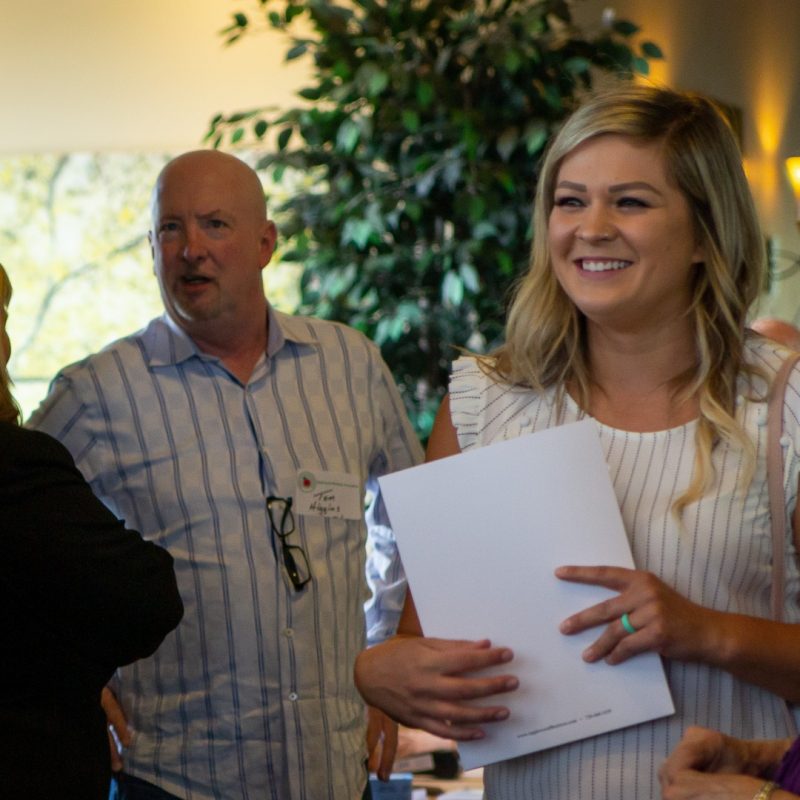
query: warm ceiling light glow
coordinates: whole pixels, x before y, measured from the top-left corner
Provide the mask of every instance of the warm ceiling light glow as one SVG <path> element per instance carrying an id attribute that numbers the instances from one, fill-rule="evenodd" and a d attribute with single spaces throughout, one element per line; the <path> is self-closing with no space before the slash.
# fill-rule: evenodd
<path id="1" fill-rule="evenodd" d="M 800 199 L 800 156 L 788 158 L 786 161 L 786 167 L 790 182 L 796 198 Z"/>
<path id="2" fill-rule="evenodd" d="M 786 160 L 786 167 L 789 180 L 793 190 L 797 205 L 797 223 L 800 228 L 800 157 L 791 157 Z"/>

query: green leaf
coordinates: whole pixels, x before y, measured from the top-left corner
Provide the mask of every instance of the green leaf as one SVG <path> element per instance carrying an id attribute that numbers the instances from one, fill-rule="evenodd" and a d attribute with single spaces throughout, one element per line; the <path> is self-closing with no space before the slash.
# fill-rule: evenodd
<path id="1" fill-rule="evenodd" d="M 373 232 L 372 226 L 367 220 L 359 219 L 347 219 L 344 224 L 341 240 L 342 245 L 346 246 L 353 243 L 357 248 L 361 249 L 365 248 Z"/>
<path id="2" fill-rule="evenodd" d="M 424 109 L 429 107 L 434 98 L 435 93 L 432 85 L 426 81 L 420 81 L 416 87 L 416 98 L 419 106 Z"/>
<path id="3" fill-rule="evenodd" d="M 503 169 L 497 174 L 497 178 L 501 185 L 509 194 L 513 194 L 515 189 L 515 184 L 513 176 Z"/>
<path id="4" fill-rule="evenodd" d="M 293 60 L 303 55 L 307 52 L 308 46 L 307 42 L 300 42 L 289 49 L 286 54 L 285 59 L 287 61 Z"/>
<path id="5" fill-rule="evenodd" d="M 317 87 L 307 87 L 298 91 L 297 94 L 304 99 L 312 101 L 316 101 L 320 99 L 321 93 L 320 89 Z"/>
<path id="6" fill-rule="evenodd" d="M 505 130 L 498 138 L 496 145 L 499 154 L 503 161 L 508 161 L 510 158 L 519 141 L 519 130 L 515 127 L 510 127 Z"/>
<path id="7" fill-rule="evenodd" d="M 462 176 L 462 164 L 461 159 L 451 158 L 444 166 L 442 173 L 443 182 L 449 191 L 455 191 Z"/>
<path id="8" fill-rule="evenodd" d="M 412 109 L 402 109 L 401 116 L 402 122 L 406 130 L 412 133 L 417 133 L 420 127 L 420 121 L 418 113 Z"/>
<path id="9" fill-rule="evenodd" d="M 475 225 L 472 230 L 472 235 L 476 240 L 480 240 L 496 236 L 498 232 L 497 227 L 491 222 L 487 220 L 482 220 Z"/>
<path id="10" fill-rule="evenodd" d="M 397 311 L 394 315 L 388 315 L 381 318 L 376 328 L 375 337 L 375 341 L 380 345 L 390 341 L 396 341 L 406 334 L 410 328 L 411 318 L 413 314 L 413 308 L 409 309 L 407 304 L 399 304 Z"/>
<path id="11" fill-rule="evenodd" d="M 575 57 L 567 59 L 565 63 L 565 67 L 570 73 L 577 74 L 582 74 L 588 72 L 591 66 L 590 62 L 585 57 Z"/>
<path id="12" fill-rule="evenodd" d="M 325 274 L 321 284 L 321 293 L 331 298 L 335 298 L 347 292 L 351 287 L 356 276 L 356 265 L 351 262 L 343 268 L 335 268 L 329 271 Z"/>
<path id="13" fill-rule="evenodd" d="M 646 41 L 642 43 L 641 48 L 642 53 L 648 58 L 653 59 L 663 59 L 664 57 L 663 52 L 658 45 L 650 41 Z"/>
<path id="14" fill-rule="evenodd" d="M 271 11 L 268 16 L 269 21 L 273 28 L 282 28 L 282 21 L 281 17 L 279 13 L 275 11 Z"/>
<path id="15" fill-rule="evenodd" d="M 511 276 L 514 272 L 514 264 L 509 254 L 504 251 L 500 251 L 497 255 L 499 269 L 501 273 L 507 276 Z"/>
<path id="16" fill-rule="evenodd" d="M 478 293 L 480 289 L 480 282 L 478 273 L 473 264 L 467 263 L 462 263 L 459 267 L 459 275 L 465 288 L 474 294 Z"/>
<path id="17" fill-rule="evenodd" d="M 236 144 L 241 141 L 245 133 L 245 129 L 242 127 L 238 127 L 240 128 L 235 129 L 231 137 L 231 143 Z"/>
<path id="18" fill-rule="evenodd" d="M 476 129 L 470 125 L 464 128 L 461 137 L 467 158 L 471 161 L 475 161 L 477 158 L 478 147 L 481 142 L 480 135 Z"/>
<path id="19" fill-rule="evenodd" d="M 337 149 L 347 154 L 351 154 L 358 143 L 360 136 L 360 130 L 358 125 L 351 119 L 346 119 L 339 127 L 336 137 L 336 145 Z"/>
<path id="20" fill-rule="evenodd" d="M 446 272 L 442 285 L 442 301 L 447 305 L 456 306 L 460 306 L 463 300 L 464 292 L 464 283 L 460 275 L 451 270 Z"/>
<path id="21" fill-rule="evenodd" d="M 564 104 L 562 95 L 559 86 L 554 83 L 549 83 L 544 85 L 542 93 L 543 98 L 552 111 L 562 116 L 564 109 Z"/>
<path id="22" fill-rule="evenodd" d="M 286 148 L 291 137 L 293 132 L 292 128 L 288 127 L 280 131 L 277 140 L 277 146 L 279 151 L 284 151 Z"/>
<path id="23" fill-rule="evenodd" d="M 415 191 L 418 197 L 424 198 L 429 195 L 435 184 L 437 175 L 437 171 L 433 169 L 429 169 L 421 174 L 415 183 Z"/>
<path id="24" fill-rule="evenodd" d="M 469 200 L 469 219 L 473 224 L 479 221 L 484 217 L 486 210 L 486 203 L 481 195 L 472 195 Z"/>
<path id="25" fill-rule="evenodd" d="M 645 59 L 637 56 L 632 59 L 632 66 L 635 71 L 645 76 L 649 74 L 650 70 L 649 62 Z"/>
<path id="26" fill-rule="evenodd" d="M 640 27 L 627 20 L 621 20 L 615 20 L 612 25 L 612 29 L 616 32 L 625 37 L 631 36 L 640 30 Z"/>
<path id="27" fill-rule="evenodd" d="M 508 50 L 505 55 L 504 64 L 506 70 L 512 74 L 516 73 L 520 66 L 524 63 L 521 54 L 516 50 Z"/>
<path id="28" fill-rule="evenodd" d="M 412 221 L 419 222 L 422 217 L 423 211 L 422 205 L 416 202 L 407 200 L 405 203 L 404 211 Z"/>
<path id="29" fill-rule="evenodd" d="M 367 92 L 368 96 L 373 97 L 380 95 L 389 83 L 389 74 L 381 70 L 376 70 L 369 77 Z"/>
<path id="30" fill-rule="evenodd" d="M 241 28 L 247 27 L 248 23 L 248 19 L 246 15 L 240 12 L 233 15 L 234 21 L 237 26 Z"/>
<path id="31" fill-rule="evenodd" d="M 304 6 L 299 4 L 290 4 L 286 7 L 285 14 L 285 19 L 287 24 L 291 23 L 293 19 L 303 13 L 304 9 Z"/>
<path id="32" fill-rule="evenodd" d="M 255 122 L 253 129 L 255 136 L 260 139 L 264 136 L 268 128 L 268 123 L 262 119 Z"/>
<path id="33" fill-rule="evenodd" d="M 543 149 L 549 138 L 549 131 L 547 125 L 543 122 L 538 120 L 528 124 L 523 134 L 528 154 L 532 155 Z"/>

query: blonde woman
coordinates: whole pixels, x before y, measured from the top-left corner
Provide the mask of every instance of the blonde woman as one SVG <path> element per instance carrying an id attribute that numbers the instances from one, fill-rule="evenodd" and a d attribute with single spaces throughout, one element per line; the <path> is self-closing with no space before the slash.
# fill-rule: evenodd
<path id="1" fill-rule="evenodd" d="M 697 723 L 747 738 L 789 736 L 784 702 L 800 700 L 800 609 L 794 599 L 785 606 L 786 625 L 770 621 L 771 548 L 765 465 L 766 403 L 769 383 L 787 352 L 745 329 L 745 317 L 763 282 L 764 246 L 734 136 L 716 109 L 704 98 L 664 89 L 633 86 L 593 97 L 572 115 L 554 140 L 543 163 L 535 197 L 533 254 L 509 312 L 506 344 L 489 358 L 460 358 L 454 365 L 449 397 L 438 414 L 427 457 L 433 459 L 583 418 L 595 421 L 638 569 L 566 565 L 556 572 L 560 579 L 605 586 L 618 594 L 561 622 L 564 636 L 592 628 L 598 635 L 581 657 L 613 666 L 648 650 L 662 654 L 676 707 L 674 716 L 490 766 L 485 771 L 486 796 L 495 800 L 658 797 L 658 767 L 689 724 Z M 405 637 L 360 656 L 356 679 L 366 699 L 409 723 L 460 739 L 482 736 L 482 724 L 508 714 L 493 698 L 483 710 L 465 705 L 462 700 L 510 690 L 517 684 L 513 675 L 476 679 L 461 673 L 511 658 L 503 647 Z M 800 373 L 792 374 L 786 401 L 785 500 L 794 519 L 800 467 Z M 795 598 L 800 582 L 790 534 L 786 532 L 787 598 Z M 413 634 L 417 620 L 409 602 L 403 629 Z"/>
<path id="2" fill-rule="evenodd" d="M 0 628 L 4 634 L 0 671 L 0 795 L 11 798 L 69 797 L 90 800 L 108 798 L 110 774 L 105 716 L 100 706 L 100 692 L 118 666 L 150 654 L 181 618 L 182 609 L 169 554 L 123 526 L 92 493 L 64 448 L 48 435 L 19 428 L 19 411 L 11 394 L 6 364 L 11 351 L 5 328 L 11 289 L 7 274 L 0 265 L 0 505 L 3 520 L 0 530 Z"/>

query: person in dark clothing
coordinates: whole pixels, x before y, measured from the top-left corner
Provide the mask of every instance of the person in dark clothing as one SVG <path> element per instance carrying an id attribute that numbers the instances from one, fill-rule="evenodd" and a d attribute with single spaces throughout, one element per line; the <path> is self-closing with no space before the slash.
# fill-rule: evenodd
<path id="1" fill-rule="evenodd" d="M 151 654 L 182 617 L 183 609 L 169 553 L 124 526 L 94 495 L 63 446 L 46 434 L 21 428 L 5 365 L 11 353 L 5 326 L 11 289 L 6 273 L 0 265 L 0 553 L 0 625 L 4 638 L 0 668 L 0 783 L 3 798 L 108 798 L 110 776 L 106 722 L 100 703 L 101 691 L 117 667 Z"/>

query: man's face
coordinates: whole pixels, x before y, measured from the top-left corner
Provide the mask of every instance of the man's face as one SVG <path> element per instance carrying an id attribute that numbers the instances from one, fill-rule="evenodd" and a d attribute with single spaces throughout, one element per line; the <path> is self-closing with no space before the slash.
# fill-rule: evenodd
<path id="1" fill-rule="evenodd" d="M 234 330 L 255 313 L 263 313 L 263 290 L 260 273 L 272 255 L 276 237 L 274 225 L 265 218 L 263 197 L 257 177 L 244 165 L 218 153 L 202 151 L 180 157 L 166 167 L 159 179 L 153 198 L 153 226 L 150 236 L 155 271 L 165 307 L 170 316 L 196 340 L 216 339 L 227 330 Z"/>

